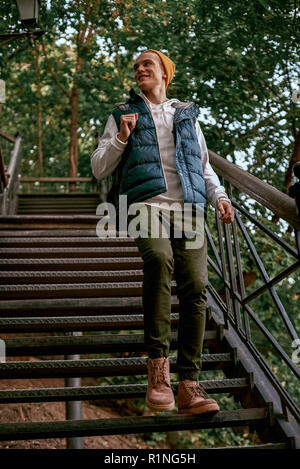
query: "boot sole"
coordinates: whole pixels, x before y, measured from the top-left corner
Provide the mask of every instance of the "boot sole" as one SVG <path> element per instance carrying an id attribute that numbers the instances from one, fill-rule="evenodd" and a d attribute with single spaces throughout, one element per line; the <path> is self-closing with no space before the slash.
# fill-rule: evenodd
<path id="1" fill-rule="evenodd" d="M 178 410 L 178 413 L 181 414 L 193 414 L 216 413 L 220 411 L 219 406 L 217 406 L 214 404 L 209 404 L 205 406 L 193 407 L 185 409 L 182 409 Z"/>
<path id="2" fill-rule="evenodd" d="M 146 399 L 146 403 L 148 407 L 152 410 L 161 411 L 170 411 L 174 409 L 175 405 L 175 401 L 169 404 L 154 404 L 150 402 Z"/>

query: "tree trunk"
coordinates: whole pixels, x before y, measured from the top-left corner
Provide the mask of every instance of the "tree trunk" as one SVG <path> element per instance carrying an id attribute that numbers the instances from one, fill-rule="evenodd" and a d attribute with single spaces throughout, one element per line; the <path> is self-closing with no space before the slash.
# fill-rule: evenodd
<path id="1" fill-rule="evenodd" d="M 71 104 L 71 118 L 70 141 L 69 166 L 69 177 L 77 177 L 78 155 L 78 139 L 77 135 L 78 123 L 79 103 L 80 91 L 74 82 L 72 87 L 70 100 Z M 76 73 L 81 73 L 84 61 L 83 56 L 80 56 L 79 52 L 83 46 L 87 47 L 93 35 L 95 35 L 94 24 L 89 22 L 88 16 L 92 14 L 99 3 L 99 0 L 87 1 L 85 11 L 86 15 L 86 22 L 83 26 L 79 20 L 77 40 L 77 56 L 75 69 Z M 76 191 L 76 182 L 69 184 L 69 192 Z M 78 8 L 80 7 L 80 0 L 77 0 Z"/>
<path id="2" fill-rule="evenodd" d="M 288 190 L 291 185 L 293 173 L 293 168 L 296 162 L 300 160 L 300 130 L 296 135 L 294 148 L 292 156 L 290 160 L 288 168 L 285 177 L 283 192 L 288 193 Z"/>
<path id="3" fill-rule="evenodd" d="M 39 46 L 37 43 L 35 51 L 36 80 L 37 90 L 37 98 L 38 102 L 37 107 L 37 143 L 38 159 L 39 173 L 39 177 L 43 177 L 43 164 L 42 141 L 42 117 L 41 94 L 40 72 L 39 61 Z M 43 192 L 44 187 L 40 183 L 40 192 Z"/>
<path id="4" fill-rule="evenodd" d="M 78 121 L 78 117 L 79 99 L 80 93 L 79 89 L 73 86 L 71 93 L 71 118 L 70 141 L 69 166 L 69 177 L 77 177 L 78 153 L 78 139 L 77 135 Z M 69 185 L 69 192 L 76 191 L 76 182 L 71 182 Z"/>

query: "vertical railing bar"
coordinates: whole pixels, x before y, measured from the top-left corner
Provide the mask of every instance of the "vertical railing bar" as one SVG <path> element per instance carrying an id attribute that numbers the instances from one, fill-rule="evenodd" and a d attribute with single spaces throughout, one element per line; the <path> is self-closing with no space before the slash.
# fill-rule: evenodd
<path id="1" fill-rule="evenodd" d="M 270 231 L 270 229 L 265 226 L 265 225 L 255 218 L 255 217 L 245 210 L 245 208 L 240 205 L 241 204 L 234 199 L 232 201 L 233 206 L 243 215 L 263 232 L 267 234 L 267 236 L 274 240 L 277 244 L 283 248 L 283 249 L 294 257 L 298 257 L 296 249 L 294 248 L 288 243 L 283 239 L 279 237 L 276 233 Z"/>
<path id="2" fill-rule="evenodd" d="M 238 214 L 236 212 L 236 218 L 237 222 L 246 241 L 250 250 L 259 269 L 262 275 L 265 282 L 269 282 L 270 279 L 265 269 L 261 259 L 256 250 L 247 231 Z M 298 337 L 293 325 L 290 320 L 282 304 L 274 287 L 268 287 L 268 291 L 270 292 L 272 298 L 289 333 L 293 340 L 297 339 Z"/>
<path id="3" fill-rule="evenodd" d="M 237 285 L 236 280 L 234 263 L 231 239 L 229 228 L 228 224 L 223 223 L 224 234 L 227 259 L 229 271 L 230 286 L 231 292 L 237 292 Z M 237 328 L 240 329 L 242 328 L 239 303 L 236 299 L 235 295 L 231 295 L 235 320 Z M 223 178 L 219 178 L 221 179 L 221 184 L 225 185 Z"/>
<path id="4" fill-rule="evenodd" d="M 243 300 L 246 296 L 246 293 L 242 268 L 240 250 L 239 246 L 239 242 L 237 230 L 236 221 L 234 220 L 232 224 L 233 238 L 234 242 L 234 246 L 236 257 L 237 266 L 238 274 L 238 278 L 240 290 L 240 295 Z M 251 341 L 251 332 L 249 320 L 246 310 L 243 304 L 241 304 L 246 336 L 247 341 Z M 228 186 L 228 193 L 230 198 L 232 198 L 232 188 L 230 183 Z"/>
<path id="5" fill-rule="evenodd" d="M 223 281 L 227 280 L 227 276 L 225 258 L 223 242 L 222 236 L 221 223 L 219 219 L 217 211 L 215 213 L 218 233 L 218 237 L 220 249 L 222 267 Z M 231 311 L 230 296 L 229 288 L 224 281 L 225 295 L 226 305 L 227 309 L 227 313 L 225 315 L 224 313 L 224 318 L 225 328 L 228 328 L 228 315 Z"/>
<path id="6" fill-rule="evenodd" d="M 216 248 L 216 247 L 207 224 L 205 224 L 205 229 L 206 235 L 208 239 L 210 245 L 215 256 L 219 268 L 221 271 L 222 267 L 221 260 Z"/>
<path id="7" fill-rule="evenodd" d="M 234 292 L 238 292 L 237 287 L 233 257 L 233 253 L 230 235 L 229 226 L 224 224 L 225 243 L 226 247 L 227 259 L 229 267 L 229 274 L 231 289 Z M 239 303 L 234 295 L 232 295 L 233 310 L 237 328 L 240 329 L 242 328 Z"/>

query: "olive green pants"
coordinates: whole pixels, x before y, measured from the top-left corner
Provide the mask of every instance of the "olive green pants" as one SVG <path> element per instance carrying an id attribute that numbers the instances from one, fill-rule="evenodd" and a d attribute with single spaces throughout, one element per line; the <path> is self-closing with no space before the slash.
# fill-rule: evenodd
<path id="1" fill-rule="evenodd" d="M 161 235 L 155 238 L 146 236 L 150 227 L 150 208 L 148 205 L 149 228 L 145 230 L 143 235 L 134 238 L 143 260 L 143 271 L 144 275 L 143 288 L 144 338 L 149 358 L 168 357 L 170 348 L 171 328 L 170 314 L 171 310 L 171 282 L 173 271 L 176 282 L 176 292 L 179 302 L 180 309 L 179 314 L 177 366 L 179 380 L 189 379 L 197 381 L 202 365 L 202 352 L 205 329 L 206 311 L 206 289 L 208 281 L 207 264 L 207 243 L 203 227 L 201 247 L 190 244 L 188 249 L 186 242 L 192 243 L 191 238 L 187 238 L 180 226 L 178 231 L 174 226 L 174 212 L 169 212 L 169 222 L 170 234 L 168 238 Z M 156 213 L 156 217 L 161 225 L 166 226 L 164 217 Z M 128 215 L 128 224 L 134 216 Z M 193 211 L 193 228 L 195 218 Z"/>

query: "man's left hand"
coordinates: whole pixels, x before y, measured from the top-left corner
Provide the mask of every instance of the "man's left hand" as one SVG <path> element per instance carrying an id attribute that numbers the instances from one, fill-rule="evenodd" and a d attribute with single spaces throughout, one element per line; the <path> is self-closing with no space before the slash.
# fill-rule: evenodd
<path id="1" fill-rule="evenodd" d="M 220 212 L 220 215 L 222 215 L 218 218 L 225 223 L 227 223 L 228 224 L 233 222 L 234 218 L 234 208 L 231 203 L 225 200 L 219 200 L 217 203 L 217 208 Z"/>

